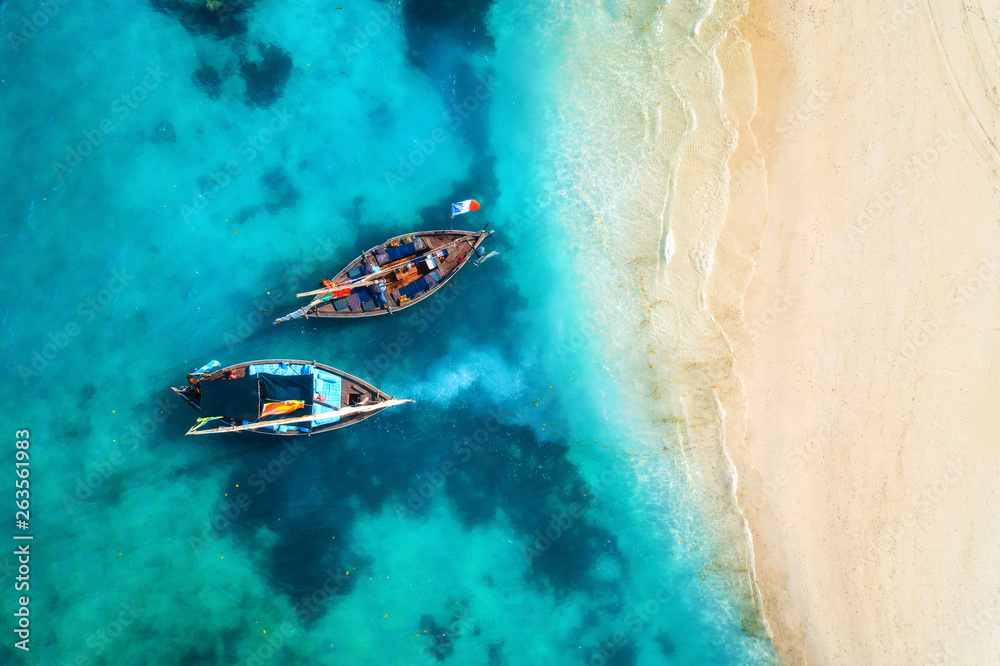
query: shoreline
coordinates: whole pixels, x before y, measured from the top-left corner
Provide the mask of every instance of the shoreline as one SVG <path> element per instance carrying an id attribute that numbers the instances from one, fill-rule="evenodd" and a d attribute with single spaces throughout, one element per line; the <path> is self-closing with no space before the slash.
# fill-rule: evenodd
<path id="1" fill-rule="evenodd" d="M 787 577 L 787 563 L 782 556 L 777 519 L 769 503 L 764 499 L 764 480 L 753 464 L 752 454 L 745 446 L 748 418 L 748 399 L 745 384 L 739 372 L 739 361 L 753 355 L 752 343 L 746 334 L 754 327 L 745 320 L 744 299 L 755 273 L 755 259 L 768 224 L 767 158 L 775 143 L 773 127 L 761 127 L 760 118 L 773 116 L 787 100 L 767 88 L 768 101 L 762 105 L 758 45 L 744 33 L 746 24 L 757 20 L 755 3 L 732 27 L 727 45 L 717 55 L 725 77 L 724 102 L 738 124 L 738 141 L 728 161 L 730 202 L 715 250 L 716 262 L 707 286 L 710 314 L 725 336 L 732 356 L 729 371 L 719 378 L 715 391 L 723 416 L 723 448 L 734 469 L 734 501 L 744 522 L 753 582 L 765 629 L 781 663 L 800 663 L 805 640 L 801 623 L 782 595 Z M 739 79 L 749 74 L 751 91 L 740 90 L 748 85 Z M 733 79 L 737 80 L 734 100 Z"/>
<path id="2" fill-rule="evenodd" d="M 995 190 L 1000 157 L 991 146 L 1000 122 L 973 55 L 983 34 L 957 29 L 970 17 L 926 6 L 894 11 L 860 4 L 813 15 L 808 9 L 753 2 L 737 28 L 750 43 L 758 93 L 748 146 L 741 141 L 730 160 L 732 205 L 719 244 L 711 294 L 712 311 L 733 347 L 734 371 L 717 390 L 726 414 L 726 449 L 737 471 L 737 497 L 750 532 L 756 581 L 775 650 L 783 663 L 987 663 L 1000 649 L 1000 640 L 989 624 L 1000 603 L 996 548 L 1000 530 L 992 519 L 1000 504 L 992 491 L 1000 468 L 994 440 L 1000 421 L 991 407 L 1000 395 L 988 372 L 1000 359 L 1000 227 Z M 764 184 L 764 202 L 752 199 Z"/>

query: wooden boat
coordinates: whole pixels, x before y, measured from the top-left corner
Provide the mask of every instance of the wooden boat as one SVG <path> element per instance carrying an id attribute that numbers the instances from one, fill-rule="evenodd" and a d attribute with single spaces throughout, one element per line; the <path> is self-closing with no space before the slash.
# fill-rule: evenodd
<path id="1" fill-rule="evenodd" d="M 296 295 L 311 298 L 310 302 L 298 310 L 278 319 L 274 323 L 310 316 L 337 318 L 366 317 L 392 313 L 422 301 L 441 288 L 473 257 L 476 266 L 497 253 L 486 254 L 481 245 L 494 232 L 480 231 L 458 231 L 442 230 L 412 233 L 398 236 L 370 249 L 354 260 L 332 279 L 323 281 L 323 288 Z"/>
<path id="2" fill-rule="evenodd" d="M 200 434 L 247 431 L 278 435 L 312 435 L 359 423 L 386 408 L 413 400 L 395 400 L 363 380 L 329 366 L 315 362 L 283 359 L 270 359 L 247 362 L 225 367 L 215 360 L 188 375 L 188 386 L 170 388 L 203 415 L 186 434 Z"/>

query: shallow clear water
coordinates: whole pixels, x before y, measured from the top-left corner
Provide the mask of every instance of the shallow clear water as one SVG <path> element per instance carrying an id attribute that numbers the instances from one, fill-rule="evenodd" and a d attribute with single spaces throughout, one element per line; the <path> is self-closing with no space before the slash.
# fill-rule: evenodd
<path id="1" fill-rule="evenodd" d="M 139 1 L 96 7 L 67 0 L 39 19 L 35 3 L 8 1 L 0 10 L 8 40 L 1 61 L 5 198 L 0 205 L 6 424 L 3 468 L 13 471 L 14 429 L 31 430 L 31 652 L 0 644 L 0 661 L 35 663 L 731 664 L 770 663 L 774 654 L 758 614 L 740 519 L 731 503 L 727 474 L 684 447 L 707 437 L 721 456 L 711 414 L 694 423 L 680 375 L 689 356 L 719 357 L 694 280 L 669 275 L 667 235 L 685 206 L 701 207 L 696 232 L 708 257 L 725 196 L 725 159 L 731 147 L 713 49 L 736 14 L 729 5 L 604 3 L 591 7 L 524 1 L 295 4 L 245 0 L 220 16 L 193 4 Z M 196 416 L 166 389 L 202 363 L 276 357 L 316 359 L 362 377 L 391 394 L 418 400 L 348 429 L 310 438 L 243 436 L 182 437 Z M 466 268 L 433 300 L 395 316 L 350 322 L 269 322 L 364 249 L 407 230 L 448 227 L 448 203 L 476 197 L 484 209 L 454 220 L 458 229 L 491 225 L 500 258 Z M 710 191 L 701 203 L 683 196 L 685 167 Z M 705 164 L 682 166 L 684 150 L 697 143 Z M 11 608 L 13 575 L 7 563 L 0 571 Z M 677 304 L 650 311 L 665 294 Z"/>

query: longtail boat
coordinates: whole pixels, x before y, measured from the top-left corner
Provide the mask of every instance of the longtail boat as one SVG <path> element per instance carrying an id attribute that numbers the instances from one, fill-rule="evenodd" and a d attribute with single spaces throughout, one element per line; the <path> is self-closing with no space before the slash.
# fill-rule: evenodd
<path id="1" fill-rule="evenodd" d="M 461 231 L 441 230 L 411 233 L 395 237 L 363 253 L 331 279 L 323 281 L 323 288 L 298 294 L 299 298 L 310 297 L 310 302 L 294 312 L 276 319 L 274 323 L 311 316 L 336 318 L 367 317 L 392 313 L 420 302 L 441 288 L 471 259 L 476 266 L 497 253 L 486 254 L 481 245 L 494 232 L 480 231 Z"/>
<path id="2" fill-rule="evenodd" d="M 329 366 L 315 362 L 283 359 L 254 361 L 223 367 L 215 360 L 188 375 L 188 386 L 170 388 L 202 415 L 186 435 L 247 431 L 278 435 L 311 435 L 359 423 L 386 408 L 413 401 L 394 399 L 363 380 Z"/>

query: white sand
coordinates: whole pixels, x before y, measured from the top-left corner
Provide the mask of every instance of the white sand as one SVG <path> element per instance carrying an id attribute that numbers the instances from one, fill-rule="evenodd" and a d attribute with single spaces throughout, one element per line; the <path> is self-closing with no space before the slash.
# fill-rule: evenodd
<path id="1" fill-rule="evenodd" d="M 755 258 L 740 325 L 737 302 L 717 283 L 713 304 L 734 348 L 736 376 L 719 390 L 727 413 L 727 446 L 739 473 L 739 497 L 754 536 L 757 579 L 776 646 L 786 663 L 841 664 L 995 664 L 1000 656 L 1000 493 L 1000 395 L 997 364 L 1000 359 L 1000 209 L 998 205 L 1000 122 L 996 84 L 1000 83 L 1000 8 L 995 0 L 926 4 L 910 0 L 901 5 L 855 1 L 844 3 L 753 4 L 740 29 L 750 42 L 760 90 L 753 132 L 765 165 L 761 170 L 752 139 L 741 129 L 740 146 L 731 159 L 733 207 L 716 256 L 741 276 L 740 256 Z M 767 201 L 759 195 L 766 169 Z"/>

